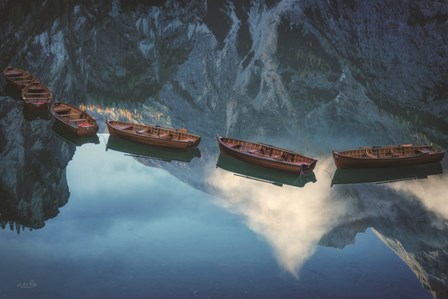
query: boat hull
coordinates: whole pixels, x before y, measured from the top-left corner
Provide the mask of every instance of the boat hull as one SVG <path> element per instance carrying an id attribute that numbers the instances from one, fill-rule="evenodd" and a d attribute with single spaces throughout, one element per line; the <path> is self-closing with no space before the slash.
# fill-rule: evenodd
<path id="1" fill-rule="evenodd" d="M 335 165 L 338 169 L 353 168 L 380 168 L 395 167 L 410 166 L 429 163 L 437 163 L 441 161 L 444 156 L 444 152 L 442 151 L 440 152 L 429 153 L 425 154 L 412 156 L 394 157 L 373 158 L 367 157 L 352 157 L 341 154 L 337 152 L 333 152 L 333 157 Z"/>
<path id="2" fill-rule="evenodd" d="M 37 81 L 35 81 L 25 86 L 22 90 L 22 98 L 24 102 L 25 109 L 34 110 L 48 110 L 52 99 L 52 94 L 49 88 L 45 85 Z"/>
<path id="3" fill-rule="evenodd" d="M 279 161 L 273 158 L 255 156 L 245 152 L 235 150 L 221 141 L 221 137 L 217 137 L 218 142 L 219 146 L 221 152 L 232 156 L 243 161 L 253 164 L 261 166 L 267 168 L 299 174 L 312 172 L 316 166 L 317 160 L 314 160 L 312 163 L 299 165 L 294 163 L 288 163 L 283 161 Z M 296 153 L 288 152 L 291 154 L 295 154 Z"/>
<path id="4" fill-rule="evenodd" d="M 71 144 L 76 146 L 80 146 L 87 143 L 99 144 L 100 143 L 99 138 L 97 134 L 82 136 L 80 136 L 67 129 L 61 122 L 57 121 L 55 121 L 52 128 L 54 134 L 64 141 Z"/>
<path id="5" fill-rule="evenodd" d="M 4 71 L 4 75 L 8 84 L 12 87 L 17 91 L 21 91 L 25 86 L 37 80 L 36 77 L 27 71 L 12 67 L 7 67 Z"/>
<path id="6" fill-rule="evenodd" d="M 238 176 L 245 178 L 272 184 L 278 186 L 288 185 L 296 187 L 304 187 L 309 182 L 316 183 L 316 178 L 314 172 L 310 172 L 305 175 L 297 175 L 297 173 L 292 173 L 264 167 L 238 159 L 225 153 L 220 153 L 216 166 L 222 169 L 233 173 Z"/>
<path id="7" fill-rule="evenodd" d="M 93 136 L 98 132 L 98 127 L 93 126 L 85 127 L 80 127 L 76 128 L 70 125 L 65 122 L 55 118 L 56 122 L 66 131 L 71 133 L 72 134 L 82 137 Z"/>
<path id="8" fill-rule="evenodd" d="M 95 120 L 84 111 L 74 106 L 64 103 L 54 103 L 51 108 L 50 111 L 55 120 L 62 130 L 81 137 L 88 136 L 94 136 L 98 131 L 98 126 Z M 69 118 L 66 118 L 62 115 L 57 112 L 57 107 L 64 108 L 71 114 L 76 114 L 86 120 L 80 123 L 76 122 Z"/>
<path id="9" fill-rule="evenodd" d="M 117 127 L 114 125 L 112 125 L 110 121 L 107 121 L 107 127 L 109 132 L 111 136 L 119 137 L 135 142 L 148 145 L 175 149 L 186 150 L 192 149 L 197 147 L 201 141 L 201 137 L 195 135 L 194 141 L 188 142 L 170 139 L 159 136 L 150 136 L 142 134 L 137 134 L 133 131 L 126 131 Z M 162 128 L 163 130 L 170 131 L 178 133 L 175 129 Z M 153 128 L 156 126 L 142 125 L 138 126 L 145 127 L 149 127 Z M 133 126 L 136 124 L 129 123 L 128 126 Z"/>

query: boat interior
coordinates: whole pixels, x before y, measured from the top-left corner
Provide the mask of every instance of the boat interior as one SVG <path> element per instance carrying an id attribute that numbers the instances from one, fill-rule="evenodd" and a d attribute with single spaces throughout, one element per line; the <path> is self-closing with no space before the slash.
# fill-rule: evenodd
<path id="1" fill-rule="evenodd" d="M 436 152 L 432 147 L 424 146 L 401 145 L 396 147 L 372 147 L 346 151 L 340 152 L 340 154 L 347 156 L 359 158 L 373 158 L 371 159 L 386 158 L 411 157 L 421 155 L 425 155 Z"/>
<path id="2" fill-rule="evenodd" d="M 276 160 L 281 161 L 297 164 L 305 163 L 308 164 L 314 161 L 313 160 L 304 156 L 287 151 L 267 145 L 236 140 L 223 138 L 222 140 L 225 144 L 231 148 L 241 152 L 245 152 L 255 156 L 258 156 L 264 158 L 268 158 Z"/>
<path id="3" fill-rule="evenodd" d="M 29 73 L 23 72 L 10 72 L 6 75 L 11 79 L 16 80 L 20 80 L 20 79 L 32 77 L 33 76 Z"/>
<path id="4" fill-rule="evenodd" d="M 25 75 L 23 76 L 19 76 L 11 78 L 15 83 L 21 83 L 30 82 L 34 81 L 34 78 L 30 75 Z"/>
<path id="5" fill-rule="evenodd" d="M 145 137 L 155 138 L 176 141 L 188 142 L 192 142 L 197 141 L 198 137 L 191 134 L 188 134 L 186 129 L 172 129 L 163 127 L 155 126 L 148 126 L 136 124 L 123 123 L 119 123 L 111 122 L 111 125 L 119 130 L 124 131 Z"/>
<path id="6" fill-rule="evenodd" d="M 66 106 L 65 107 L 63 106 L 64 107 L 60 107 L 52 108 L 52 109 L 57 115 L 59 117 L 65 122 L 66 122 L 72 125 L 79 125 L 84 124 L 81 126 L 86 126 L 85 124 L 87 123 L 92 126 L 94 125 L 92 119 L 84 114 L 76 110 Z"/>
<path id="7" fill-rule="evenodd" d="M 30 83 L 35 80 L 34 76 L 30 73 L 29 72 L 19 71 L 13 69 L 5 71 L 5 74 L 9 79 L 17 84 L 21 84 L 26 85 L 24 84 Z"/>
<path id="8" fill-rule="evenodd" d="M 44 100 L 49 101 L 51 97 L 51 92 L 43 86 L 39 84 L 34 85 L 33 83 L 29 84 L 23 92 L 24 101 L 25 100 L 28 102 L 40 102 Z"/>

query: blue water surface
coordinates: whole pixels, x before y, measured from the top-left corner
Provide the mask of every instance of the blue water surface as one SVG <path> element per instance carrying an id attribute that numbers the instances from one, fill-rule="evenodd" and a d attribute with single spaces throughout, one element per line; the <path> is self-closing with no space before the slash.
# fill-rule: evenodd
<path id="1" fill-rule="evenodd" d="M 336 216 L 327 226 L 312 218 L 296 224 L 295 209 L 298 215 L 319 214 L 326 204 L 325 200 L 318 207 L 300 208 L 311 204 L 305 194 L 319 190 L 319 181 L 301 188 L 272 186 L 234 176 L 227 178 L 223 171 L 211 165 L 208 184 L 219 190 L 222 183 L 231 190 L 246 182 L 270 198 L 224 199 L 221 191 L 215 194 L 198 190 L 161 168 L 145 166 L 132 156 L 105 149 L 105 139 L 109 136 L 103 135 L 100 144 L 85 144 L 77 148 L 74 157 L 67 167 L 67 178 L 70 191 L 69 202 L 60 209 L 59 215 L 47 221 L 43 228 L 17 233 L 8 229 L 0 231 L 1 277 L 0 298 L 432 298 L 410 267 L 378 237 L 378 232 L 371 228 L 357 234 L 354 243 L 338 248 L 324 245 L 320 239 L 334 227 Z M 257 193 L 245 192 L 248 197 Z M 312 232 L 317 225 L 319 233 Z M 290 206 L 276 207 L 279 203 Z"/>

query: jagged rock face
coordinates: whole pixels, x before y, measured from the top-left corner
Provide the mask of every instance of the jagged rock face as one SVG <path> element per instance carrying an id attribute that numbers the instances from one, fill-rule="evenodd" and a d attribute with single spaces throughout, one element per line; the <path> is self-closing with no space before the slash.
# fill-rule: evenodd
<path id="1" fill-rule="evenodd" d="M 448 4 L 444 2 L 388 1 L 352 1 L 348 3 L 341 1 L 306 1 L 299 2 L 304 14 L 309 19 L 309 23 L 330 46 L 344 64 L 348 65 L 355 77 L 366 89 L 368 97 L 388 112 L 402 116 L 417 126 L 425 126 L 427 121 L 432 118 L 433 124 L 446 136 L 448 125 L 447 102 L 448 90 L 446 86 L 448 59 L 447 49 L 443 42 L 448 35 L 446 24 L 448 17 Z M 438 139 L 437 133 L 434 137 Z"/>
<path id="2" fill-rule="evenodd" d="M 344 198 L 346 205 L 345 215 L 339 219 L 338 223 L 320 239 L 319 245 L 340 248 L 355 243 L 356 234 L 364 232 L 368 228 L 372 228 L 379 238 L 403 260 L 415 274 L 425 288 L 432 292 L 435 298 L 447 298 L 448 290 L 448 275 L 447 271 L 448 259 L 448 223 L 445 214 L 440 213 L 439 208 L 445 210 L 439 202 L 428 209 L 423 203 L 432 197 L 429 192 L 424 192 L 427 196 L 422 196 L 412 190 L 421 190 L 422 186 L 429 186 L 423 184 L 419 187 L 419 182 L 405 182 L 401 183 L 395 183 L 389 186 L 373 185 L 361 185 L 355 188 L 351 186 L 340 186 L 332 196 Z M 436 189 L 438 185 L 446 186 L 442 178 L 433 177 L 431 186 Z M 408 193 L 401 193 L 405 189 Z"/>
<path id="3" fill-rule="evenodd" d="M 57 215 L 60 207 L 68 203 L 69 193 L 66 177 L 65 169 L 74 152 L 74 148 L 56 137 L 52 131 L 50 121 L 43 119 L 37 119 L 30 121 L 24 120 L 21 103 L 7 97 L 0 97 L 0 112 L 2 116 L 0 123 L 0 218 L 3 229 L 9 221 L 10 226 L 18 229 L 22 227 L 37 228 L 44 226 L 44 221 Z"/>
<path id="4" fill-rule="evenodd" d="M 1 38 L 9 41 L 0 46 L 2 65 L 11 64 L 30 69 L 52 88 L 57 98 L 70 102 L 91 102 L 111 107 L 138 103 L 147 120 L 156 120 L 156 115 L 169 114 L 170 124 L 188 127 L 207 137 L 218 133 L 248 137 L 284 135 L 301 139 L 326 131 L 332 138 L 323 142 L 329 148 L 335 140 L 346 140 L 355 135 L 365 142 L 377 142 L 365 137 L 366 129 L 373 136 L 387 136 L 383 142 L 416 142 L 405 129 L 410 126 L 421 129 L 432 141 L 447 145 L 447 116 L 445 79 L 448 60 L 443 38 L 446 34 L 446 4 L 434 2 L 416 3 L 412 2 L 400 3 L 352 1 L 348 6 L 339 1 L 234 1 L 218 3 L 213 1 L 191 1 L 187 3 L 172 1 L 117 1 L 110 2 L 102 1 L 87 5 L 82 1 L 31 3 L 27 6 L 11 1 L 4 1 L 2 5 Z M 313 144 L 311 148 L 322 147 L 322 141 Z M 397 116 L 403 119 L 396 127 Z M 351 128 L 346 126 L 353 121 Z"/>
<path id="5" fill-rule="evenodd" d="M 447 56 L 447 3 L 432 1 L 250 1 L 96 1 L 92 4 L 84 1 L 0 1 L 0 39 L 0 64 L 20 66 L 31 71 L 51 87 L 57 100 L 100 106 L 97 116 L 104 131 L 101 115 L 108 109 L 110 114 L 119 118 L 184 126 L 204 137 L 201 151 L 204 160 L 210 160 L 212 137 L 217 133 L 246 138 L 288 137 L 302 144 L 301 149 L 314 154 L 329 154 L 329 149 L 352 145 L 406 143 L 431 140 L 448 147 Z M 31 219 L 26 225 L 37 228 L 68 199 L 68 188 L 65 181 L 65 168 L 75 149 L 46 135 L 48 123 L 24 121 L 18 106 L 7 98 L 1 98 L 0 143 L 0 192 L 19 219 Z M 446 224 L 400 226 L 402 222 L 418 219 L 428 222 L 432 214 L 416 215 L 422 207 L 389 201 L 397 195 L 375 189 L 350 188 L 354 217 L 348 217 L 321 239 L 321 245 L 341 248 L 354 242 L 355 234 L 372 226 L 400 255 L 414 256 L 421 273 L 434 271 L 436 279 L 423 282 L 440 293 L 446 292 L 446 240 L 436 245 L 430 236 L 446 235 Z M 182 173 L 175 167 L 153 162 L 147 165 L 163 167 L 194 185 L 191 178 L 203 164 Z M 25 190 L 17 188 L 31 179 L 39 182 Z M 437 268 L 437 255 L 442 256 L 443 268 Z M 374 194 L 368 198 L 361 198 L 361 194 Z M 30 173 L 40 173 L 38 179 Z"/>
<path id="6" fill-rule="evenodd" d="M 77 97 L 84 97 L 87 93 L 105 96 L 113 96 L 117 99 L 128 99 L 130 93 L 137 98 L 143 92 L 149 93 L 157 91 L 161 82 L 165 81 L 177 66 L 185 60 L 190 48 L 191 36 L 188 35 L 188 24 L 195 15 L 196 4 L 179 4 L 175 2 L 166 5 L 163 14 L 157 6 L 139 5 L 127 1 L 122 9 L 117 0 L 112 3 L 104 1 L 92 5 L 77 1 L 71 1 L 58 4 L 50 1 L 42 4 L 32 2 L 28 6 L 10 1 L 6 1 L 4 13 L 3 26 L 8 29 L 1 34 L 11 42 L 3 46 L 2 52 L 9 56 L 1 62 L 7 64 L 23 65 L 52 87 L 57 97 L 68 98 L 72 101 Z M 17 18 L 28 20 L 23 23 L 18 23 Z"/>

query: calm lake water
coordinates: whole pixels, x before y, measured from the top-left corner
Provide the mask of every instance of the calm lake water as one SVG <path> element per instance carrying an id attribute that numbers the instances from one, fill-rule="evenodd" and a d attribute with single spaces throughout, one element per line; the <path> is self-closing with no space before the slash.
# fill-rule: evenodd
<path id="1" fill-rule="evenodd" d="M 249 166 L 239 165 L 231 171 L 225 169 L 232 161 L 216 166 L 219 152 L 208 153 L 207 158 L 197 154 L 182 161 L 155 160 L 128 154 L 106 147 L 109 135 L 101 133 L 98 144 L 90 143 L 78 146 L 66 169 L 67 182 L 70 192 L 68 203 L 61 207 L 57 216 L 46 221 L 43 228 L 17 232 L 7 225 L 0 233 L 0 253 L 2 257 L 0 298 L 431 298 L 447 294 L 448 209 L 445 201 L 448 188 L 448 178 L 439 165 L 427 171 L 428 179 L 406 179 L 394 177 L 392 183 L 331 184 L 334 168 L 331 157 L 320 157 L 315 173 L 300 182 L 288 178 L 274 179 L 275 173 L 260 173 L 261 178 L 254 178 Z"/>
<path id="2" fill-rule="evenodd" d="M 0 79 L 0 228 L 0 299 L 163 299 L 249 299 L 318 299 L 398 299 L 448 298 L 448 156 L 439 164 L 401 169 L 336 171 L 330 151 L 376 145 L 433 143 L 437 147 L 448 149 L 447 1 L 302 1 L 76 1 L 22 1 L 0 0 L 0 69 L 12 66 L 28 70 L 52 90 L 52 98 L 85 109 L 99 123 L 99 135 L 90 140 L 72 138 L 56 127 L 48 111 L 35 112 L 24 109 L 22 94 Z M 263 142 L 294 150 L 318 159 L 315 172 L 303 177 L 265 170 L 219 154 L 216 135 Z M 185 128 L 203 137 L 198 150 L 182 153 L 137 145 L 108 136 L 105 119 Z"/>

